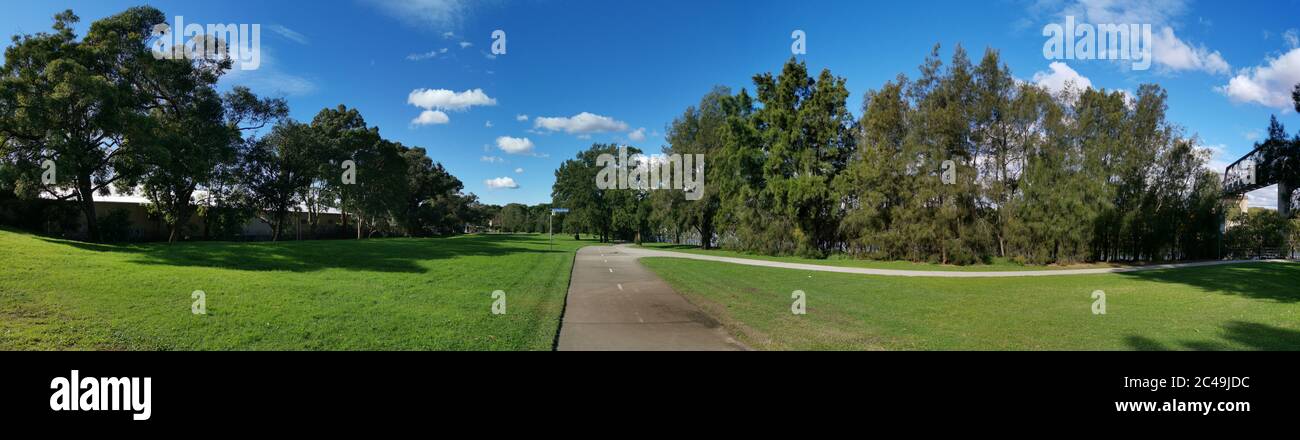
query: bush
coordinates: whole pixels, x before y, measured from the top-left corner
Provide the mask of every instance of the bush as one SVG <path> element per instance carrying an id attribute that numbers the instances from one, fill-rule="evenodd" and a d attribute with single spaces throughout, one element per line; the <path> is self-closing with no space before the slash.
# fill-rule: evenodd
<path id="1" fill-rule="evenodd" d="M 244 226 L 253 216 L 252 209 L 241 207 L 216 207 L 200 206 L 196 213 L 206 223 L 207 231 L 207 239 L 214 240 L 235 240 L 241 238 L 244 232 Z"/>
<path id="2" fill-rule="evenodd" d="M 122 209 L 114 209 L 106 215 L 99 218 L 98 223 L 102 240 L 109 243 L 130 241 L 133 237 L 129 211 Z"/>
<path id="3" fill-rule="evenodd" d="M 1291 234 L 1292 223 L 1276 211 L 1258 208 L 1253 208 L 1247 212 L 1234 214 L 1231 220 L 1233 224 L 1227 231 L 1225 238 L 1225 247 L 1230 256 L 1237 258 L 1258 258 L 1283 253 L 1285 249 L 1289 247 L 1287 242 Z"/>

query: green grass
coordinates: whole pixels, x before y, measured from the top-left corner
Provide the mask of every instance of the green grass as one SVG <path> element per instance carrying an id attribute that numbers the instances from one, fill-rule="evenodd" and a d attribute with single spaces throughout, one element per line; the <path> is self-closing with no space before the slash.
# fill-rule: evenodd
<path id="1" fill-rule="evenodd" d="M 965 266 L 918 262 L 855 259 L 842 255 L 834 255 L 825 259 L 815 259 L 790 256 L 772 256 L 717 249 L 704 250 L 696 246 L 661 243 L 646 243 L 640 246 L 650 249 L 683 252 L 724 257 L 747 258 L 771 261 L 844 267 L 855 267 L 875 269 L 939 271 L 1023 271 L 1128 267 L 1133 265 L 1105 263 L 1086 263 L 1066 265 L 1027 265 L 1015 262 L 1005 258 L 995 258 L 988 264 L 969 265 Z"/>
<path id="2" fill-rule="evenodd" d="M 977 278 L 891 277 L 815 272 L 671 258 L 643 258 L 641 262 L 725 325 L 730 332 L 755 349 L 780 350 L 1300 350 L 1300 263 L 1262 263 L 1098 275 L 1004 278 Z M 807 314 L 799 316 L 791 314 L 792 291 L 806 292 Z M 1093 290 L 1106 292 L 1106 315 L 1092 314 Z"/>
<path id="3" fill-rule="evenodd" d="M 253 243 L 200 243 L 129 245 L 99 245 L 50 239 L 0 229 L 0 349 L 29 350 L 549 350 L 553 344 L 567 291 L 574 251 L 585 243 L 557 237 L 555 249 L 549 251 L 545 235 L 482 235 L 432 239 L 390 239 Z M 492 291 L 506 291 L 507 314 L 491 315 Z M 206 292 L 207 315 L 191 314 L 192 291 Z"/>

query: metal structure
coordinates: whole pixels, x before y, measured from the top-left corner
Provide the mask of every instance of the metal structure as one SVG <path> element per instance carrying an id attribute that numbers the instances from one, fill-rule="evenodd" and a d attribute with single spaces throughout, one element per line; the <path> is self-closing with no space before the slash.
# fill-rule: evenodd
<path id="1" fill-rule="evenodd" d="M 1225 197 L 1234 199 L 1243 197 L 1248 192 L 1276 184 L 1278 192 L 1278 211 L 1284 215 L 1289 215 L 1291 211 L 1290 203 L 1294 189 L 1286 182 L 1282 181 L 1279 170 L 1284 162 L 1297 160 L 1295 158 L 1283 157 L 1284 152 L 1266 145 L 1261 145 L 1227 167 L 1224 174 L 1223 186 Z"/>

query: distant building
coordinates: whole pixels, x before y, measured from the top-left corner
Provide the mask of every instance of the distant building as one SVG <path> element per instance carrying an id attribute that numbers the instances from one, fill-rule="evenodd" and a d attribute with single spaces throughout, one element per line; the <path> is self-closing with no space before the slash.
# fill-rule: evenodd
<path id="1" fill-rule="evenodd" d="M 126 211 L 129 222 L 129 241 L 164 241 L 168 239 L 169 231 L 162 219 L 149 213 L 148 207 L 150 203 L 145 197 L 115 194 L 105 196 L 95 196 L 96 217 L 102 222 L 104 218 L 117 211 Z M 283 240 L 304 239 L 311 238 L 307 211 L 303 206 L 292 207 L 286 218 L 286 224 L 279 239 Z M 337 237 L 346 234 L 343 225 L 343 214 L 339 211 L 332 208 L 318 214 L 318 237 Z M 247 221 L 237 239 L 244 240 L 271 240 L 273 233 L 273 226 L 255 217 Z M 77 227 L 73 230 L 47 224 L 46 233 L 58 233 L 67 238 L 86 239 L 87 235 L 83 218 L 77 210 Z M 196 212 L 182 230 L 183 238 L 194 239 L 203 237 L 205 219 Z M 70 205 L 76 201 L 68 201 Z"/>

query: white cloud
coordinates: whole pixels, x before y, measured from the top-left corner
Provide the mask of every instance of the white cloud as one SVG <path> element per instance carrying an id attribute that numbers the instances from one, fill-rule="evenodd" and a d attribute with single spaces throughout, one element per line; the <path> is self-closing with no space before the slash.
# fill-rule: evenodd
<path id="1" fill-rule="evenodd" d="M 1033 76 L 1034 83 L 1045 88 L 1054 94 L 1060 93 L 1070 85 L 1072 90 L 1076 93 L 1091 87 L 1092 83 L 1088 78 L 1083 76 L 1063 62 L 1052 62 L 1049 66 L 1051 73 L 1042 71 L 1036 72 Z"/>
<path id="2" fill-rule="evenodd" d="M 1273 209 L 1277 209 L 1277 188 L 1275 184 L 1267 187 L 1252 191 L 1246 194 L 1248 206 L 1255 207 Z"/>
<path id="3" fill-rule="evenodd" d="M 434 30 L 458 27 L 469 10 L 470 4 L 464 0 L 368 0 L 369 3 L 376 6 L 383 12 L 401 21 L 409 26 Z M 452 33 L 447 31 L 444 36 Z"/>
<path id="4" fill-rule="evenodd" d="M 1153 30 L 1151 43 L 1153 60 L 1156 65 L 1171 71 L 1196 70 L 1216 74 L 1228 74 L 1231 68 L 1219 52 L 1211 50 L 1202 45 L 1193 45 L 1178 37 L 1173 29 L 1177 18 L 1188 11 L 1187 0 L 1155 0 L 1136 2 L 1109 0 L 1078 0 L 1068 1 L 1059 16 L 1075 15 L 1078 23 L 1097 24 L 1150 24 Z M 1060 3 L 1046 0 L 1035 4 L 1034 8 L 1041 10 Z"/>
<path id="5" fill-rule="evenodd" d="M 514 172 L 518 174 L 520 174 L 524 173 L 524 169 L 522 168 L 515 168 Z"/>
<path id="6" fill-rule="evenodd" d="M 484 162 L 493 163 L 501 163 L 505 161 L 503 158 L 495 156 L 481 156 L 480 161 Z"/>
<path id="7" fill-rule="evenodd" d="M 529 116 L 525 114 L 520 114 L 515 117 L 516 121 L 527 121 L 529 118 Z"/>
<path id="8" fill-rule="evenodd" d="M 510 177 L 498 177 L 496 178 L 484 180 L 486 186 L 491 189 L 516 189 L 520 186 Z"/>
<path id="9" fill-rule="evenodd" d="M 492 128 L 493 126 L 492 122 L 490 120 L 486 120 L 488 121 L 485 121 L 485 127 L 488 128 Z"/>
<path id="10" fill-rule="evenodd" d="M 417 126 L 426 125 L 434 125 L 445 124 L 449 122 L 449 118 L 447 114 L 438 110 L 425 110 L 416 118 L 411 121 L 412 124 Z"/>
<path id="11" fill-rule="evenodd" d="M 1215 145 L 1203 145 L 1198 147 L 1199 153 L 1206 162 L 1206 166 L 1220 175 L 1224 175 L 1223 174 L 1234 159 L 1227 152 L 1225 144 L 1217 144 Z"/>
<path id="12" fill-rule="evenodd" d="M 563 131 L 570 134 L 585 134 L 607 132 L 620 132 L 628 130 L 628 124 L 609 117 L 594 114 L 587 112 L 583 112 L 571 117 L 539 117 L 535 119 L 534 127 L 554 131 Z"/>
<path id="13" fill-rule="evenodd" d="M 1124 101 L 1126 107 L 1131 110 L 1135 108 L 1137 101 L 1137 97 L 1130 91 L 1126 89 L 1121 89 L 1117 91 L 1123 95 Z"/>
<path id="14" fill-rule="evenodd" d="M 473 43 L 465 41 L 463 41 L 457 44 L 463 49 L 466 48 L 473 46 Z"/>
<path id="15" fill-rule="evenodd" d="M 1230 67 L 1217 50 L 1212 52 L 1203 46 L 1193 47 L 1175 36 L 1172 28 L 1166 27 L 1153 34 L 1153 61 L 1173 71 L 1191 70 L 1202 71 L 1213 74 L 1226 74 L 1230 72 Z"/>
<path id="16" fill-rule="evenodd" d="M 1243 138 L 1248 141 L 1254 142 L 1260 139 L 1262 135 L 1261 130 L 1257 129 L 1253 129 L 1242 134 Z"/>
<path id="17" fill-rule="evenodd" d="M 467 90 L 459 93 L 444 89 L 422 89 L 413 90 L 408 97 L 408 103 L 422 108 L 429 109 L 460 111 L 475 106 L 491 106 L 496 105 L 496 100 L 488 96 L 480 89 Z"/>
<path id="18" fill-rule="evenodd" d="M 496 139 L 496 144 L 499 149 L 510 154 L 532 154 L 534 146 L 533 142 L 527 138 L 517 138 L 506 136 L 501 136 Z"/>
<path id="19" fill-rule="evenodd" d="M 415 53 L 407 55 L 406 59 L 410 61 L 420 61 L 434 58 L 438 55 L 438 51 L 430 51 L 423 53 Z"/>
<path id="20" fill-rule="evenodd" d="M 1267 58 L 1265 65 L 1243 68 L 1227 84 L 1215 89 L 1237 103 L 1253 103 L 1284 111 L 1294 108 L 1291 93 L 1295 84 L 1300 83 L 1300 48 L 1296 48 L 1276 58 Z"/>
<path id="21" fill-rule="evenodd" d="M 646 140 L 645 128 L 643 127 L 637 129 L 633 131 L 628 134 L 628 138 L 633 141 L 638 142 Z"/>
<path id="22" fill-rule="evenodd" d="M 302 34 L 279 24 L 273 24 L 268 26 L 268 29 L 294 42 L 305 45 L 309 44 L 308 38 Z"/>
<path id="23" fill-rule="evenodd" d="M 445 111 L 463 111 L 475 106 L 491 106 L 496 104 L 496 100 L 488 96 L 480 89 L 467 90 L 459 93 L 444 89 L 415 89 L 408 96 L 408 104 L 425 109 L 412 123 L 416 125 L 444 124 L 450 121 Z"/>
<path id="24" fill-rule="evenodd" d="M 249 88 L 261 95 L 275 95 L 298 96 L 307 95 L 316 91 L 317 87 L 313 81 L 307 78 L 283 72 L 279 68 L 278 60 L 273 49 L 267 45 L 263 45 L 261 52 L 261 67 L 255 70 L 244 70 L 237 68 L 232 69 L 220 78 L 221 84 L 230 86 L 241 85 Z"/>
<path id="25" fill-rule="evenodd" d="M 1300 47 L 1300 31 L 1294 28 L 1291 28 L 1284 32 L 1283 37 L 1287 43 L 1290 48 L 1295 48 Z"/>

